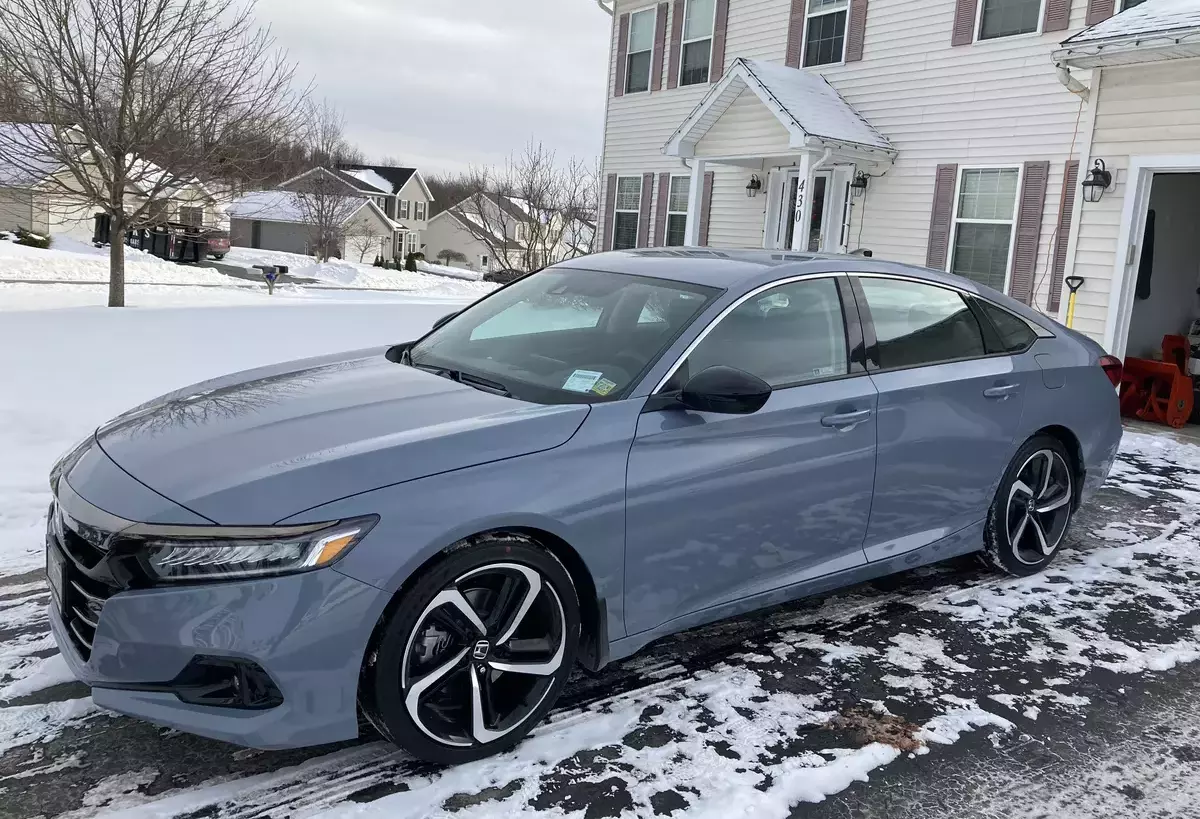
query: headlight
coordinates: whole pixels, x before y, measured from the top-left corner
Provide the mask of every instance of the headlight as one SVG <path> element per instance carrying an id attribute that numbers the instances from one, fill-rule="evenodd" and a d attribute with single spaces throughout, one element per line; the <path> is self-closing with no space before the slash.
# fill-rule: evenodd
<path id="1" fill-rule="evenodd" d="M 118 535 L 119 549 L 136 552 L 153 578 L 159 581 L 223 580 L 298 572 L 328 566 L 343 556 L 367 534 L 377 521 L 376 516 L 335 522 L 294 527 L 194 527 L 137 525 Z"/>

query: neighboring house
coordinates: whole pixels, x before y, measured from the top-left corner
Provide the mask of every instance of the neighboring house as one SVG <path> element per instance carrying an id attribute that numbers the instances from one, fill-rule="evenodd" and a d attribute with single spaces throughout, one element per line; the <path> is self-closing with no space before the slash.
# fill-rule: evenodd
<path id="1" fill-rule="evenodd" d="M 451 208 L 440 213 L 431 219 L 423 235 L 426 245 L 426 255 L 429 260 L 434 261 L 442 250 L 453 250 L 463 254 L 466 262 L 451 262 L 451 266 L 460 266 L 483 272 L 495 271 L 507 268 L 505 261 L 506 256 L 524 257 L 525 247 L 513 238 L 507 239 L 500 233 L 488 229 L 481 220 L 456 208 Z"/>
<path id="2" fill-rule="evenodd" d="M 234 246 L 275 250 L 305 255 L 313 255 L 314 230 L 310 220 L 311 209 L 304 206 L 300 193 L 284 190 L 251 192 L 228 206 L 231 242 Z M 336 256 L 347 258 L 346 236 L 363 235 L 381 235 L 380 254 L 393 245 L 390 237 L 396 229 L 393 220 L 389 219 L 372 199 L 348 195 L 332 202 L 330 211 L 340 216 L 342 237 Z"/>
<path id="3" fill-rule="evenodd" d="M 0 167 L 0 230 L 22 229 L 48 236 L 65 236 L 89 243 L 94 236 L 95 214 L 101 211 L 85 197 L 69 192 L 77 186 L 70 171 L 49 159 L 36 156 L 32 153 L 16 165 Z M 198 180 L 177 186 L 157 201 L 153 216 L 157 219 L 209 227 L 221 227 L 217 197 Z M 19 140 L 13 136 L 33 129 L 50 129 L 50 125 L 0 123 L 5 146 L 14 146 Z M 146 191 L 132 184 L 126 194 L 126 211 L 136 210 L 145 203 Z M 161 170 L 151 164 L 139 168 L 137 175 L 142 180 L 154 179 Z M 40 139 L 30 139 L 31 144 L 40 144 Z"/>
<path id="4" fill-rule="evenodd" d="M 1103 23 L 1136 0 L 615 0 L 604 145 L 599 235 L 604 248 L 644 248 L 682 245 L 835 252 L 870 249 L 876 256 L 948 270 L 1004 291 L 1056 317 L 1065 314 L 1064 276 L 1073 270 L 1089 277 L 1080 297 L 1075 326 L 1122 352 L 1124 302 L 1109 299 L 1110 282 L 1129 282 L 1120 265 L 1140 242 L 1120 234 L 1124 167 L 1141 153 L 1200 151 L 1200 69 L 1190 60 L 1108 69 L 1111 64 L 1194 56 L 1191 35 L 1197 0 L 1151 0 L 1110 20 L 1107 36 Z M 1097 206 L 1082 203 L 1082 186 L 1092 155 L 1117 171 L 1115 186 Z M 1116 23 L 1135 14 L 1147 17 L 1143 29 L 1132 31 Z"/>
<path id="5" fill-rule="evenodd" d="M 374 197 L 378 191 L 383 193 L 382 201 L 376 201 L 388 216 L 404 226 L 403 236 L 399 236 L 395 252 L 396 257 L 401 259 L 409 253 L 424 251 L 429 258 L 437 251 L 426 248 L 422 234 L 429 222 L 429 214 L 434 199 L 419 171 L 414 168 L 368 165 L 343 165 L 339 168 L 341 173 L 357 181 L 361 192 Z"/>

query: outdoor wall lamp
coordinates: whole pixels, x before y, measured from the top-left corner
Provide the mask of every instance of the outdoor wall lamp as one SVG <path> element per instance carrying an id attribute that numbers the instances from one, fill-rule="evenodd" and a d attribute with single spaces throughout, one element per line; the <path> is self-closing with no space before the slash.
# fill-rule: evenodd
<path id="1" fill-rule="evenodd" d="M 858 171 L 855 175 L 850 185 L 852 197 L 856 199 L 861 198 L 865 193 L 869 185 L 869 176 L 866 172 Z"/>
<path id="2" fill-rule="evenodd" d="M 757 174 L 752 174 L 751 178 L 746 187 L 746 194 L 748 198 L 755 198 L 762 188 L 762 184 L 760 178 Z"/>
<path id="3" fill-rule="evenodd" d="M 1087 178 L 1082 183 L 1085 201 L 1089 203 L 1095 203 L 1100 201 L 1104 193 L 1112 184 L 1112 173 L 1108 172 L 1103 159 L 1097 159 Z"/>

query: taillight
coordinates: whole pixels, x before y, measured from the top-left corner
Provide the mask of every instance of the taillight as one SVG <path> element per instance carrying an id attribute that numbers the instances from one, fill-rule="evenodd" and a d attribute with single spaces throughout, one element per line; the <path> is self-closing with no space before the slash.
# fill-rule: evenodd
<path id="1" fill-rule="evenodd" d="M 1120 386 L 1123 374 L 1123 363 L 1120 359 L 1113 356 L 1102 356 L 1098 362 L 1114 387 Z"/>

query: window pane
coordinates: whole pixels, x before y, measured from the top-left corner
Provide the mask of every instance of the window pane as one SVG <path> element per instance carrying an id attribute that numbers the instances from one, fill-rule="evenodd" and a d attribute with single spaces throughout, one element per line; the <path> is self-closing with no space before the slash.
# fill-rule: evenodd
<path id="1" fill-rule="evenodd" d="M 1016 353 L 1021 352 L 1028 348 L 1037 338 L 1036 334 L 1025 321 L 1001 308 L 981 300 L 977 300 L 983 311 L 997 331 L 1005 352 Z"/>
<path id="2" fill-rule="evenodd" d="M 667 229 L 666 246 L 675 247 L 680 247 L 685 245 L 686 241 L 686 215 L 672 214 L 668 216 Z"/>
<path id="3" fill-rule="evenodd" d="M 1146 0 L 1123 0 L 1122 6 L 1122 10 L 1127 10 L 1143 3 Z"/>
<path id="4" fill-rule="evenodd" d="M 1016 167 L 1015 168 L 989 169 L 965 170 L 963 174 L 959 203 L 959 219 L 1002 219 L 1009 220 L 1013 219 L 1019 171 Z"/>
<path id="5" fill-rule="evenodd" d="M 848 6 L 848 0 L 809 0 L 808 9 L 810 13 L 814 13 L 828 10 L 844 8 Z"/>
<path id="6" fill-rule="evenodd" d="M 629 35 L 628 52 L 632 53 L 651 50 L 653 46 L 656 20 L 656 9 L 648 9 L 632 15 Z"/>
<path id="7" fill-rule="evenodd" d="M 702 84 L 709 81 L 709 67 L 711 47 L 711 39 L 685 44 L 682 51 L 682 68 L 680 78 L 680 85 Z"/>
<path id="8" fill-rule="evenodd" d="M 1038 31 L 1041 7 L 1041 0 L 984 0 L 982 23 L 980 31 L 980 40 Z"/>
<path id="9" fill-rule="evenodd" d="M 781 286 L 744 302 L 722 320 L 690 355 L 677 380 L 681 381 L 712 366 L 725 365 L 751 372 L 777 388 L 847 373 L 846 337 L 840 300 L 834 279 L 819 279 Z"/>
<path id="10" fill-rule="evenodd" d="M 863 278 L 861 282 L 875 327 L 881 367 L 887 369 L 932 364 L 944 361 L 981 356 L 986 353 L 979 324 L 963 299 L 951 290 L 913 282 L 883 279 Z"/>
<path id="11" fill-rule="evenodd" d="M 671 178 L 668 208 L 668 212 L 686 213 L 688 208 L 688 197 L 690 189 L 690 178 L 685 176 L 678 176 Z"/>
<path id="12" fill-rule="evenodd" d="M 615 214 L 614 227 L 613 249 L 618 250 L 635 248 L 637 244 L 639 214 L 628 212 L 619 212 Z"/>
<path id="13" fill-rule="evenodd" d="M 647 91 L 650 85 L 651 51 L 644 51 L 639 53 L 629 55 L 626 79 L 626 93 L 637 93 Z"/>
<path id="14" fill-rule="evenodd" d="M 837 63 L 842 61 L 846 21 L 846 11 L 812 17 L 808 20 L 804 66 L 810 66 Z"/>
<path id="15" fill-rule="evenodd" d="M 951 272 L 1002 292 L 1005 285 L 1012 225 L 999 224 L 960 223 L 957 227 Z"/>
<path id="16" fill-rule="evenodd" d="M 617 210 L 640 210 L 641 177 L 619 177 L 615 206 Z"/>
<path id="17" fill-rule="evenodd" d="M 685 13 L 683 39 L 688 40 L 712 36 L 715 12 L 715 0 L 688 0 Z"/>

